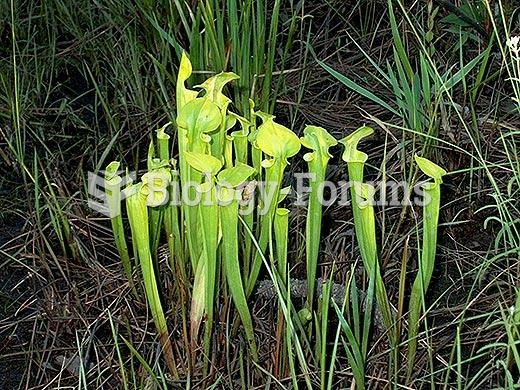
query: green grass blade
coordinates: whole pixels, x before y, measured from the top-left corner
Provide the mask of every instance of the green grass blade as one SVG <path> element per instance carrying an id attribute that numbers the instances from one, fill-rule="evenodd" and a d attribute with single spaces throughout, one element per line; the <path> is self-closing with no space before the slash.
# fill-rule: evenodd
<path id="1" fill-rule="evenodd" d="M 374 94 L 365 88 L 355 82 L 351 79 L 344 75 L 338 72 L 321 61 L 317 60 L 318 64 L 339 81 L 349 88 L 355 92 L 376 103 L 383 107 L 393 114 L 400 116 L 399 112 L 386 103 L 385 101 Z"/>

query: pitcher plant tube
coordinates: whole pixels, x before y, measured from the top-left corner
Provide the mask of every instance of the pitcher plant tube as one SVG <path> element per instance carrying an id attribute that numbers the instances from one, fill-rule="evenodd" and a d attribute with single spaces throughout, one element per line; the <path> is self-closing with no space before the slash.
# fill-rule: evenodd
<path id="1" fill-rule="evenodd" d="M 226 278 L 233 301 L 236 307 L 243 325 L 244 329 L 251 351 L 254 361 L 258 360 L 257 346 L 255 341 L 252 318 L 249 309 L 245 293 L 239 256 L 239 240 L 238 236 L 239 218 L 239 206 L 238 201 L 242 196 L 242 189 L 236 189 L 242 184 L 254 173 L 254 168 L 243 164 L 239 163 L 234 167 L 224 170 L 219 173 L 218 178 L 219 183 L 223 183 L 218 192 L 220 212 L 220 227 L 222 238 L 222 257 Z"/>
<path id="2" fill-rule="evenodd" d="M 210 348 L 211 334 L 213 326 L 214 302 L 217 268 L 217 249 L 219 242 L 219 237 L 218 233 L 219 225 L 219 209 L 216 202 L 217 196 L 215 182 L 215 176 L 222 167 L 222 162 L 215 157 L 206 154 L 191 152 L 186 152 L 185 157 L 192 168 L 206 175 L 206 181 L 199 185 L 197 189 L 206 199 L 197 206 L 199 218 L 199 223 L 202 233 L 202 254 L 199 260 L 205 263 L 200 267 L 197 267 L 197 272 L 202 272 L 206 275 L 203 278 L 205 283 L 201 284 L 203 291 L 193 291 L 193 299 L 196 299 L 199 294 L 204 297 L 206 318 L 205 324 L 204 347 L 207 356 L 209 356 Z"/>
<path id="3" fill-rule="evenodd" d="M 307 281 L 307 308 L 312 311 L 319 250 L 321 234 L 322 211 L 323 185 L 329 160 L 331 156 L 329 148 L 338 144 L 336 139 L 332 136 L 323 128 L 314 126 L 307 126 L 304 130 L 304 135 L 300 140 L 303 146 L 313 150 L 304 155 L 304 159 L 308 164 L 308 172 L 310 176 L 310 190 L 308 205 L 306 227 L 305 233 L 306 239 L 306 259 Z"/>
<path id="4" fill-rule="evenodd" d="M 122 179 L 117 173 L 121 164 L 115 160 L 106 167 L 105 174 L 105 179 L 104 183 L 107 202 L 111 225 L 117 249 L 122 263 L 123 269 L 131 287 L 134 291 L 134 285 L 132 275 L 132 266 L 128 247 L 126 242 L 121 211 L 121 187 Z"/>
<path id="5" fill-rule="evenodd" d="M 147 192 L 146 190 L 147 184 L 140 183 L 126 189 L 128 194 L 126 201 L 127 210 L 134 246 L 136 249 L 136 256 L 140 264 L 147 302 L 159 336 L 166 362 L 171 373 L 176 377 L 178 377 L 177 369 L 174 358 L 173 350 L 169 335 L 166 319 L 161 302 L 154 268 L 150 248 L 150 238 L 148 222 Z"/>
<path id="6" fill-rule="evenodd" d="M 263 206 L 268 208 L 265 214 L 261 217 L 260 234 L 258 241 L 260 251 L 264 252 L 267 248 L 272 228 L 273 219 L 276 211 L 285 169 L 288 164 L 288 159 L 299 152 L 301 145 L 300 141 L 294 132 L 274 121 L 274 116 L 259 112 L 257 114 L 264 122 L 259 126 L 255 141 L 255 147 L 262 151 L 268 158 L 262 161 L 262 166 L 265 171 L 265 186 L 263 190 L 265 194 L 264 199 L 270 203 Z M 262 263 L 261 255 L 258 250 L 254 256 L 246 290 L 247 295 L 250 295 L 256 283 Z"/>
<path id="7" fill-rule="evenodd" d="M 351 185 L 350 189 L 356 237 L 364 266 L 369 275 L 374 275 L 375 279 L 375 285 L 376 297 L 383 319 L 384 324 L 388 331 L 390 340 L 392 345 L 396 345 L 398 338 L 394 330 L 394 319 L 378 261 L 374 211 L 373 202 L 373 197 L 375 190 L 373 186 L 363 183 L 364 177 L 364 165 L 369 156 L 363 152 L 358 150 L 357 146 L 360 140 L 372 134 L 374 129 L 364 126 L 355 131 L 351 134 L 340 141 L 345 147 L 342 159 L 347 162 L 349 178 Z"/>
<path id="8" fill-rule="evenodd" d="M 429 181 L 423 184 L 424 196 L 422 248 L 419 258 L 419 268 L 418 273 L 414 281 L 410 297 L 409 310 L 407 377 L 409 380 L 413 370 L 417 346 L 417 339 L 420 317 L 426 293 L 434 270 L 436 251 L 438 223 L 439 216 L 442 178 L 447 172 L 442 168 L 436 164 L 425 158 L 415 155 L 415 160 L 421 171 L 434 181 Z"/>

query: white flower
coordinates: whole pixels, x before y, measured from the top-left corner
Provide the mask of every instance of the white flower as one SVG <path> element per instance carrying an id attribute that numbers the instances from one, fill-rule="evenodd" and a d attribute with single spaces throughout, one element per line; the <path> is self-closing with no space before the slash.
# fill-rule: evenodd
<path id="1" fill-rule="evenodd" d="M 518 56 L 520 53 L 520 45 L 519 47 L 520 41 L 520 36 L 512 36 L 507 40 L 507 44 L 512 51 Z"/>

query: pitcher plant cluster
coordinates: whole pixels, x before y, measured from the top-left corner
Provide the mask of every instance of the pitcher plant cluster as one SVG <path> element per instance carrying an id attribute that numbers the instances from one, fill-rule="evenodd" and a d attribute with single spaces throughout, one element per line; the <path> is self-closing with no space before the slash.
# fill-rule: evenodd
<path id="1" fill-rule="evenodd" d="M 323 189 L 332 147 L 338 144 L 337 140 L 322 127 L 306 126 L 301 138 L 288 128 L 276 122 L 275 116 L 256 110 L 251 100 L 246 118 L 230 111 L 231 100 L 223 93 L 227 84 L 239 78 L 235 73 L 223 72 L 209 78 L 194 89 L 187 88 L 186 83 L 192 73 L 192 67 L 187 55 L 183 53 L 176 85 L 176 119 L 172 126 L 176 135 L 173 143 L 166 126 L 158 130 L 149 148 L 147 168 L 139 183 L 128 185 L 122 192 L 117 190 L 121 180 L 118 162 L 112 162 L 106 169 L 105 186 L 116 245 L 133 293 L 140 298 L 140 284 L 135 283 L 135 271 L 140 270 L 146 301 L 154 321 L 167 365 L 172 375 L 178 376 L 178 366 L 185 364 L 193 371 L 197 362 L 197 351 L 203 350 L 205 373 L 211 364 L 216 311 L 223 296 L 230 295 L 253 360 L 259 359 L 250 302 L 251 297 L 264 266 L 276 283 L 281 299 L 277 334 L 279 349 L 296 349 L 295 335 L 321 341 L 315 351 L 315 358 L 322 363 L 322 379 L 325 379 L 328 308 L 324 307 L 323 291 L 326 296 L 326 306 L 331 305 L 330 290 L 316 286 L 323 210 Z M 378 255 L 374 206 L 375 186 L 364 182 L 364 166 L 368 156 L 357 148 L 359 142 L 374 131 L 365 126 L 339 141 L 344 147 L 343 160 L 347 163 L 351 201 L 357 244 L 391 343 L 397 347 L 400 336 L 396 326 L 397 319 L 386 291 Z M 304 147 L 308 151 L 302 156 L 307 165 L 309 178 L 305 240 L 306 250 L 307 296 L 305 308 L 296 315 L 290 303 L 288 241 L 290 211 L 280 205 L 291 190 L 282 186 L 290 160 Z M 434 265 L 442 169 L 427 159 L 416 156 L 417 166 L 434 181 L 414 187 L 420 198 L 426 198 L 418 274 L 413 284 L 409 308 L 409 363 L 413 364 L 420 316 Z M 165 307 L 170 305 L 162 291 L 158 250 L 163 237 L 167 240 L 169 267 L 175 278 L 175 297 L 182 312 L 183 342 L 187 356 L 181 356 L 172 346 Z M 120 208 L 124 199 L 130 227 L 131 242 L 125 230 Z M 364 373 L 364 358 L 358 354 L 354 361 L 358 373 Z M 200 202 L 168 201 L 173 199 L 200 199 Z M 303 354 L 296 353 L 301 366 L 305 365 Z M 292 360 L 288 360 L 291 371 L 295 370 Z M 342 328 L 349 330 L 348 324 L 342 321 Z M 357 351 L 366 354 L 366 348 L 360 347 Z M 176 151 L 177 159 L 172 158 L 172 150 Z"/>

